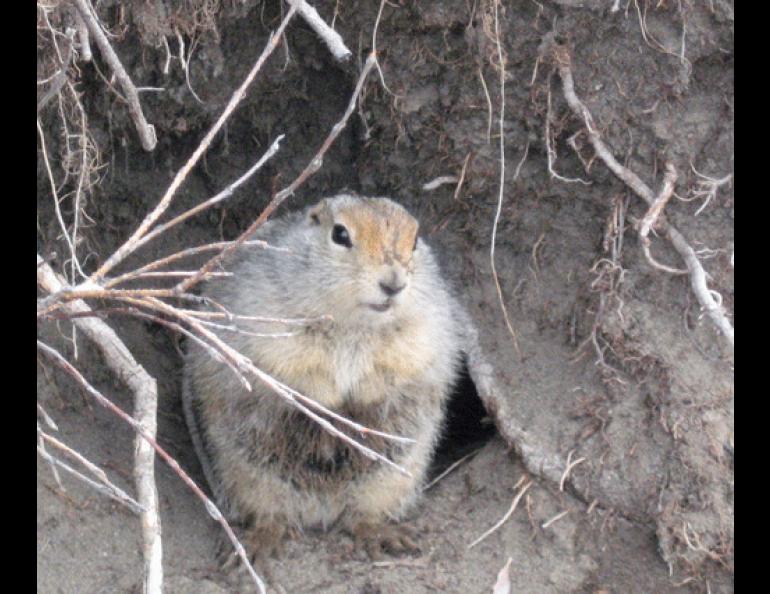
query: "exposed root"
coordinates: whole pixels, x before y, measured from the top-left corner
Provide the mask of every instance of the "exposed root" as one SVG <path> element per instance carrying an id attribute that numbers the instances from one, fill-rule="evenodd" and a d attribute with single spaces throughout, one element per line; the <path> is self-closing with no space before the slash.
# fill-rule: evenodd
<path id="1" fill-rule="evenodd" d="M 305 0 L 286 0 L 293 6 L 297 6 L 298 11 L 302 17 L 325 43 L 335 59 L 341 62 L 346 62 L 351 58 L 352 52 L 348 49 L 340 35 L 329 26 L 320 16 L 314 7 L 310 6 Z"/>
<path id="2" fill-rule="evenodd" d="M 495 248 L 498 224 L 501 215 L 505 184 L 505 139 L 504 128 L 505 106 L 505 81 L 506 77 L 505 68 L 506 59 L 500 38 L 498 8 L 499 0 L 492 0 L 494 19 L 494 35 L 487 33 L 496 42 L 500 86 L 499 145 L 499 177 L 498 198 L 492 233 L 490 248 L 490 264 L 501 309 L 507 329 L 512 338 L 516 352 L 520 353 L 518 342 L 503 298 L 502 291 L 495 265 Z M 527 142 L 524 152 L 514 174 L 514 181 L 518 178 L 521 168 L 527 157 L 529 148 L 529 142 Z"/>
<path id="3" fill-rule="evenodd" d="M 697 178 L 696 187 L 691 193 L 689 197 L 677 197 L 684 202 L 689 202 L 695 200 L 702 200 L 701 204 L 695 212 L 693 216 L 698 216 L 716 196 L 719 189 L 732 181 L 732 173 L 720 178 L 714 178 L 703 174 L 696 170 L 691 162 L 690 167 Z"/>
<path id="4" fill-rule="evenodd" d="M 609 169 L 651 207 L 656 204 L 656 196 L 652 191 L 637 175 L 617 161 L 601 138 L 590 112 L 576 94 L 571 69 L 571 57 L 567 48 L 557 44 L 552 34 L 544 44 L 557 66 L 562 82 L 565 99 L 572 110 L 586 126 L 590 141 L 596 153 Z M 685 262 L 690 278 L 692 289 L 702 308 L 714 324 L 734 347 L 734 330 L 713 290 L 709 288 L 706 281 L 707 275 L 694 250 L 677 229 L 660 216 L 658 220 L 658 226 L 667 237 Z"/>
<path id="5" fill-rule="evenodd" d="M 586 461 L 586 458 L 582 457 L 572 461 L 572 456 L 575 450 L 571 450 L 568 454 L 566 464 L 566 466 L 559 483 L 559 491 L 562 492 L 564 491 L 564 486 L 567 479 L 573 468 L 582 463 Z"/>

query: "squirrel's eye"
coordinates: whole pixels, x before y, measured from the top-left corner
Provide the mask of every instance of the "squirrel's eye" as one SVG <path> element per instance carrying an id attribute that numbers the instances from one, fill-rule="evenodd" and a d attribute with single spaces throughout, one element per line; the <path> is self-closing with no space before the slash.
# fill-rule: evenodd
<path id="1" fill-rule="evenodd" d="M 345 247 L 350 248 L 352 247 L 352 242 L 348 232 L 346 228 L 343 225 L 337 224 L 333 226 L 332 235 L 332 240 L 336 243 Z"/>

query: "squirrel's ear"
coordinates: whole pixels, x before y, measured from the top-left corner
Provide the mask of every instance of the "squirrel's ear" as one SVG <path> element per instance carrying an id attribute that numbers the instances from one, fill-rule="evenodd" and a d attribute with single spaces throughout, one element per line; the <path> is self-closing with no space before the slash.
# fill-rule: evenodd
<path id="1" fill-rule="evenodd" d="M 315 225 L 319 225 L 323 222 L 327 222 L 330 216 L 327 200 L 324 199 L 314 206 L 308 211 L 308 218 L 311 223 Z"/>

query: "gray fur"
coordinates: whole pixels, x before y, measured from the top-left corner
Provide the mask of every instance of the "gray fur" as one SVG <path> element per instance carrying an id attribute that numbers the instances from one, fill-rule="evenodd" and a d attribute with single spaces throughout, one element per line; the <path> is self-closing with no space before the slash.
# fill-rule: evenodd
<path id="1" fill-rule="evenodd" d="M 259 529 L 282 526 L 327 528 L 339 520 L 347 528 L 399 518 L 416 500 L 443 421 L 445 404 L 459 361 L 458 307 L 444 282 L 429 246 L 420 239 L 413 254 L 404 247 L 415 222 L 401 207 L 386 199 L 369 199 L 344 194 L 266 224 L 255 237 L 290 253 L 250 246 L 241 249 L 225 266 L 235 276 L 209 283 L 203 294 L 226 307 L 231 313 L 282 318 L 332 316 L 333 320 L 302 327 L 272 323 L 248 324 L 247 330 L 263 332 L 297 331 L 298 335 L 290 338 L 262 338 L 220 331 L 219 336 L 277 379 L 366 426 L 416 439 L 417 444 L 405 445 L 370 437 L 364 441 L 413 473 L 410 479 L 346 446 L 296 410 L 254 377 L 252 393 L 245 390 L 227 367 L 215 361 L 199 346 L 191 345 L 186 361 L 184 389 L 185 415 L 208 481 L 219 501 L 233 515 Z M 390 301 L 387 311 L 374 310 L 386 300 L 377 284 L 391 278 L 406 279 L 406 288 Z M 342 219 L 354 240 L 350 249 L 330 240 L 331 229 Z M 375 248 L 363 254 L 367 220 L 381 222 L 367 236 Z"/>

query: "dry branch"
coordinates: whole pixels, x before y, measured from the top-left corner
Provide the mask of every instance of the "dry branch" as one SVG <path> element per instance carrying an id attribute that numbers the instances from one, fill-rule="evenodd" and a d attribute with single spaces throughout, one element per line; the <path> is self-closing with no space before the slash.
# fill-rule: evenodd
<path id="1" fill-rule="evenodd" d="M 369 72 L 376 63 L 376 54 L 372 51 L 366 61 L 342 119 L 335 124 L 319 150 L 295 180 L 275 195 L 252 225 L 227 247 L 201 267 L 199 275 L 186 280 L 177 285 L 176 290 L 184 292 L 199 282 L 203 276 L 217 265 L 229 254 L 250 237 L 260 227 L 282 202 L 293 194 L 307 179 L 321 168 L 324 156 L 346 125 L 348 120 L 354 109 Z"/>
<path id="2" fill-rule="evenodd" d="M 422 491 L 424 492 L 430 489 L 461 465 L 481 451 L 482 447 L 475 450 L 461 457 L 444 470 L 427 484 L 422 487 Z"/>
<path id="3" fill-rule="evenodd" d="M 682 274 L 688 274 L 688 270 L 682 270 L 670 267 L 660 263 L 652 257 L 650 250 L 650 240 L 648 236 L 650 230 L 654 228 L 665 206 L 670 199 L 674 192 L 674 188 L 677 178 L 677 172 L 673 163 L 667 162 L 663 182 L 661 190 L 642 219 L 635 222 L 639 234 L 643 252 L 649 264 L 655 268 L 668 273 L 677 275 Z M 634 222 L 634 217 L 629 217 L 630 221 Z"/>
<path id="4" fill-rule="evenodd" d="M 246 555 L 245 551 L 222 514 L 214 504 L 181 468 L 174 458 L 158 445 L 153 436 L 138 422 L 106 398 L 97 390 L 57 351 L 44 343 L 37 341 L 38 349 L 52 360 L 69 374 L 90 394 L 101 404 L 132 426 L 145 442 L 164 459 L 167 463 L 195 493 L 203 502 L 209 514 L 222 525 L 235 548 L 239 556 L 246 566 L 260 593 L 266 594 L 264 583 L 254 570 Z M 160 584 L 156 584 L 156 590 L 149 590 L 148 580 L 145 579 L 145 592 L 161 592 L 162 578 Z"/>
<path id="5" fill-rule="evenodd" d="M 41 315 L 50 315 L 55 306 L 66 309 L 75 317 L 81 317 L 86 312 L 94 312 L 78 299 L 85 298 L 110 299 L 153 311 L 167 316 L 189 327 L 198 341 L 202 340 L 208 352 L 229 366 L 246 390 L 252 390 L 247 376 L 256 377 L 289 403 L 314 420 L 329 432 L 347 443 L 370 459 L 378 460 L 406 475 L 410 473 L 384 456 L 353 439 L 313 411 L 314 410 L 343 424 L 363 435 L 370 434 L 401 443 L 414 443 L 413 439 L 381 432 L 363 426 L 332 411 L 274 378 L 255 366 L 250 359 L 231 347 L 206 327 L 205 323 L 186 312 L 157 299 L 157 295 L 174 296 L 173 291 L 155 290 L 110 290 L 98 288 L 83 290 L 54 287 L 60 299 L 70 299 L 64 304 L 58 302 L 44 309 Z M 46 263 L 41 265 L 42 258 L 38 257 L 38 277 L 55 274 Z"/>
<path id="6" fill-rule="evenodd" d="M 411 475 L 408 471 L 381 454 L 363 445 L 341 431 L 327 420 L 310 410 L 311 408 L 344 424 L 363 434 L 371 434 L 402 443 L 410 443 L 415 440 L 373 430 L 365 427 L 332 411 L 274 378 L 255 366 L 250 359 L 232 348 L 199 321 L 180 313 L 176 308 L 154 298 L 140 299 L 125 297 L 121 300 L 140 307 L 148 307 L 185 323 L 229 362 L 246 389 L 252 389 L 245 376 L 254 376 L 295 407 L 322 426 L 327 431 L 355 448 L 369 459 L 378 460 L 406 475 Z"/>
<path id="7" fill-rule="evenodd" d="M 423 184 L 422 189 L 425 191 L 432 191 L 443 185 L 450 184 L 457 184 L 459 177 L 452 175 L 446 175 L 435 178 L 429 182 Z"/>
<path id="8" fill-rule="evenodd" d="M 125 94 L 131 116 L 134 121 L 143 148 L 148 151 L 153 151 L 157 143 L 157 138 L 154 127 L 147 122 L 142 110 L 137 90 L 99 24 L 98 19 L 89 0 L 72 0 L 86 27 L 95 40 L 104 58 L 108 63 Z M 81 46 L 84 45 L 81 38 Z"/>
<path id="9" fill-rule="evenodd" d="M 601 138 L 589 111 L 576 94 L 571 68 L 571 57 L 567 48 L 558 45 L 552 37 L 547 39 L 545 47 L 549 50 L 557 66 L 563 85 L 564 96 L 570 108 L 584 123 L 587 129 L 589 139 L 596 153 L 613 173 L 650 206 L 655 205 L 656 197 L 652 190 L 633 172 L 619 163 Z M 689 273 L 692 289 L 701 307 L 729 342 L 734 347 L 734 330 L 724 311 L 715 298 L 712 290 L 708 288 L 705 271 L 693 249 L 681 233 L 661 216 L 658 220 L 658 225 L 684 260 Z"/>
<path id="10" fill-rule="evenodd" d="M 167 222 L 154 228 L 135 243 L 132 250 L 136 250 L 153 239 L 166 231 L 170 228 L 207 209 L 212 207 L 230 197 L 234 191 L 260 170 L 265 163 L 280 149 L 280 144 L 285 135 L 281 134 L 274 141 L 268 149 L 254 165 L 236 180 L 214 196 L 179 215 Z"/>
<path id="11" fill-rule="evenodd" d="M 591 185 L 591 182 L 578 178 L 567 178 L 557 173 L 554 168 L 557 157 L 556 150 L 554 146 L 553 132 L 551 130 L 552 111 L 551 90 L 551 76 L 549 76 L 547 94 L 547 108 L 545 122 L 545 129 L 544 134 L 546 149 L 548 170 L 551 177 L 565 183 L 580 183 L 584 185 Z"/>
<path id="12" fill-rule="evenodd" d="M 554 516 L 545 522 L 541 524 L 541 528 L 545 530 L 560 519 L 567 515 L 569 512 L 569 510 L 565 510 Z"/>
<path id="13" fill-rule="evenodd" d="M 285 199 L 321 167 L 324 156 L 346 125 L 355 107 L 369 73 L 376 63 L 376 55 L 373 51 L 366 61 L 342 119 L 336 123 L 311 161 L 292 183 L 276 194 L 254 223 L 236 240 L 189 248 L 162 258 L 113 279 L 106 277 L 109 272 L 142 245 L 177 224 L 226 198 L 278 150 L 279 137 L 257 164 L 222 192 L 164 224 L 154 227 L 168 208 L 179 187 L 210 145 L 213 139 L 245 94 L 246 90 L 278 43 L 299 4 L 295 2 L 219 118 L 178 173 L 158 203 L 128 239 L 85 282 L 70 286 L 38 255 L 37 282 L 49 295 L 38 301 L 38 319 L 49 318 L 69 319 L 99 345 L 110 368 L 128 383 L 136 398 L 136 422 L 102 396 L 59 353 L 40 342 L 38 348 L 62 367 L 101 403 L 130 423 L 137 431 L 135 474 L 140 503 L 144 508 L 142 515 L 145 561 L 145 592 L 161 592 L 162 576 L 160 528 L 153 471 L 154 451 L 158 453 L 204 502 L 210 514 L 221 523 L 261 592 L 264 586 L 248 561 L 245 552 L 222 515 L 155 440 L 157 397 L 157 384 L 136 362 L 117 336 L 98 316 L 110 313 L 125 313 L 157 322 L 185 335 L 205 348 L 211 356 L 229 366 L 246 388 L 251 389 L 247 377 L 256 377 L 329 432 L 370 458 L 380 461 L 406 474 L 410 473 L 386 457 L 360 443 L 335 426 L 333 420 L 363 436 L 374 435 L 403 443 L 410 443 L 414 440 L 373 430 L 335 413 L 265 373 L 219 338 L 211 328 L 242 331 L 238 327 L 214 323 L 210 319 L 264 321 L 294 324 L 314 323 L 319 320 L 273 320 L 231 313 L 214 302 L 188 293 L 188 289 L 203 279 L 220 273 L 212 270 L 228 254 L 245 243 L 259 244 L 271 250 L 264 242 L 247 242 L 249 237 Z M 169 278 L 176 274 L 186 278 L 173 288 L 115 289 L 114 285 L 122 282 L 161 275 Z M 209 251 L 218 253 L 197 271 L 175 270 L 158 272 L 157 269 L 183 258 Z M 163 299 L 209 305 L 219 312 L 188 310 L 166 303 Z M 83 300 L 97 300 L 116 303 L 124 306 L 94 310 Z M 91 9 L 88 0 L 75 0 L 79 8 Z M 82 16 L 89 28 L 98 26 L 98 21 Z"/>
<path id="14" fill-rule="evenodd" d="M 43 432 L 38 423 L 38 435 L 41 440 L 47 442 L 76 460 L 98 478 L 101 484 L 85 476 L 57 458 L 48 453 L 41 445 L 37 447 L 40 455 L 50 463 L 58 466 L 95 489 L 125 506 L 133 512 L 139 514 L 145 511 L 143 506 L 109 480 L 104 471 L 68 446 L 47 433 Z"/>
<path id="15" fill-rule="evenodd" d="M 185 258 L 202 253 L 221 250 L 229 246 L 233 242 L 215 242 L 207 244 L 185 249 L 147 264 L 135 270 L 111 279 L 104 283 L 104 287 L 109 289 L 121 283 L 126 282 L 144 274 Z M 282 248 L 271 246 L 262 240 L 245 241 L 243 245 L 258 246 L 264 249 L 269 249 L 289 253 L 288 248 Z"/>
<path id="16" fill-rule="evenodd" d="M 114 331 L 104 321 L 93 318 L 77 318 L 72 322 L 100 348 L 107 366 L 128 385 L 135 397 L 135 415 L 137 423 L 147 435 L 154 439 L 157 426 L 157 382 L 138 363 Z M 148 443 L 137 436 L 134 471 L 139 503 L 144 509 L 141 515 L 145 564 L 145 593 L 161 592 L 163 579 L 161 531 L 157 492 L 154 474 L 154 451 Z M 37 255 L 37 284 L 50 293 L 60 293 L 66 286 L 50 267 Z M 64 309 L 73 313 L 89 311 L 89 306 L 81 301 L 76 300 L 63 305 Z"/>
<path id="17" fill-rule="evenodd" d="M 81 273 L 85 277 L 80 268 L 76 252 L 76 246 L 73 238 L 68 231 L 61 210 L 61 201 L 51 167 L 46 146 L 45 137 L 40 119 L 38 118 L 36 123 L 41 145 L 41 151 L 48 179 L 51 187 L 51 191 L 54 204 L 54 210 L 58 224 L 62 232 L 62 236 L 67 244 L 73 264 Z"/>
<path id="18" fill-rule="evenodd" d="M 91 280 L 96 284 L 113 268 L 136 250 L 138 242 L 158 220 L 167 209 L 180 186 L 192 169 L 198 162 L 224 124 L 245 95 L 248 88 L 267 59 L 278 45 L 286 27 L 296 12 L 296 7 L 292 6 L 275 32 L 271 33 L 267 43 L 261 54 L 239 88 L 234 93 L 220 116 L 205 136 L 183 167 L 179 170 L 163 196 L 154 209 L 145 218 L 129 239 L 108 258 L 96 272 L 92 275 Z M 86 0 L 76 0 L 81 3 Z"/>

